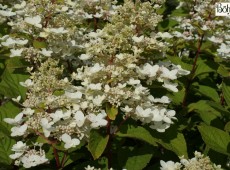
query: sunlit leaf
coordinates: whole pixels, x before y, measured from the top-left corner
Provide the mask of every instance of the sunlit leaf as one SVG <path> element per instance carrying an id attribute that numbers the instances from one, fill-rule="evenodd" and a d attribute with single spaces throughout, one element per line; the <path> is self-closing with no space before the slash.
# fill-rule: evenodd
<path id="1" fill-rule="evenodd" d="M 210 126 L 208 126 L 203 124 L 197 128 L 199 129 L 199 130 L 201 134 L 202 138 L 206 144 L 207 145 L 214 150 L 221 153 L 228 155 L 230 155 L 230 148 L 229 150 L 230 142 L 230 137 L 228 133 L 224 131 L 214 127 Z"/>
<path id="2" fill-rule="evenodd" d="M 88 143 L 88 148 L 92 155 L 94 159 L 98 159 L 101 156 L 105 149 L 109 140 L 109 135 L 104 135 L 99 132 L 100 131 L 95 130 L 91 130 L 90 134 L 89 145 Z"/>

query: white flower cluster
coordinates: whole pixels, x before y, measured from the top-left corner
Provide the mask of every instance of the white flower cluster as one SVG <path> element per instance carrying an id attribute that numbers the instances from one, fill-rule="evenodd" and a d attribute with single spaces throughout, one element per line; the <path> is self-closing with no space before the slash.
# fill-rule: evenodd
<path id="1" fill-rule="evenodd" d="M 27 59 L 27 60 L 37 62 L 37 59 L 49 57 L 62 58 L 70 60 L 75 58 L 74 54 L 82 50 L 83 36 L 86 33 L 92 31 L 92 27 L 91 25 L 98 21 L 99 17 L 104 23 L 104 20 L 108 20 L 115 14 L 114 10 L 116 7 L 115 2 L 108 0 L 86 0 L 74 1 L 68 0 L 60 1 L 44 0 L 40 1 L 36 0 L 23 1 L 21 0 L 20 3 L 10 7 L 0 4 L 0 15 L 3 21 L 8 20 L 7 24 L 12 27 L 12 34 L 0 38 L 2 48 L 3 47 L 10 48 L 11 53 L 10 57 L 21 56 Z M 17 32 L 17 34 L 13 33 Z"/>
<path id="2" fill-rule="evenodd" d="M 180 158 L 180 162 L 176 162 L 170 161 L 165 162 L 161 160 L 160 162 L 161 166 L 160 169 L 163 170 L 222 170 L 221 165 L 215 165 L 215 164 L 211 162 L 210 158 L 207 156 L 205 156 L 199 152 L 195 151 L 194 156 L 195 154 L 195 157 L 191 159 L 185 159 L 182 157 Z"/>
<path id="3" fill-rule="evenodd" d="M 26 143 L 21 142 L 23 141 L 18 141 L 17 143 L 13 145 L 12 149 L 15 153 L 10 155 L 10 158 L 14 160 L 15 160 L 15 165 L 17 165 L 17 166 L 21 164 L 26 168 L 30 168 L 41 164 L 48 163 L 49 160 L 45 157 L 45 151 L 41 149 L 41 144 L 34 144 L 34 148 L 32 149 L 28 148 L 30 147 L 26 145 Z M 39 150 L 36 150 L 35 147 L 39 147 Z"/>
<path id="4" fill-rule="evenodd" d="M 90 129 L 104 126 L 107 124 L 107 120 L 105 120 L 106 114 L 104 110 L 100 112 L 87 112 L 87 105 L 82 98 L 83 94 L 80 89 L 71 85 L 67 78 L 61 79 L 57 78 L 62 74 L 63 68 L 58 67 L 58 62 L 50 58 L 43 63 L 42 63 L 37 72 L 31 72 L 31 78 L 20 84 L 28 87 L 27 98 L 22 105 L 25 107 L 15 118 L 5 118 L 4 121 L 15 126 L 10 130 L 12 131 L 11 136 L 26 136 L 31 133 L 37 134 L 38 132 L 42 132 L 47 139 L 51 137 L 55 139 L 63 142 L 66 149 L 77 146 L 83 138 L 87 138 Z M 77 90 L 76 92 L 71 90 Z"/>
<path id="5" fill-rule="evenodd" d="M 211 49 L 211 52 L 216 53 L 220 56 L 225 58 L 230 57 L 230 49 L 229 51 L 230 43 L 230 37 L 229 28 L 230 16 L 222 17 L 215 16 L 215 12 L 216 4 L 214 3 L 224 2 L 220 0 L 215 1 L 211 0 L 202 1 L 204 0 L 194 0 L 188 1 L 180 0 L 179 7 L 178 5 L 177 10 L 181 9 L 189 14 L 182 14 L 182 16 L 169 17 L 174 20 L 176 20 L 179 24 L 173 30 L 169 30 L 169 32 L 159 33 L 158 34 L 161 38 L 165 39 L 168 43 L 176 46 L 173 48 L 179 48 L 180 44 L 187 42 L 196 42 L 200 39 L 202 35 L 204 35 L 203 42 L 211 41 L 214 47 L 214 51 Z M 186 53 L 186 49 L 181 49 L 185 51 L 182 54 L 180 51 L 179 56 Z"/>
<path id="6" fill-rule="evenodd" d="M 83 140 L 87 140 L 90 130 L 106 126 L 109 120 L 107 107 L 116 108 L 119 113 L 140 121 L 144 124 L 149 124 L 150 128 L 163 132 L 172 124 L 175 117 L 175 111 L 168 109 L 167 105 L 171 102 L 167 96 L 155 97 L 150 92 L 149 86 L 156 82 L 161 86 L 173 92 L 178 92 L 176 78 L 190 73 L 179 66 L 168 62 L 159 62 L 158 58 L 163 56 L 165 44 L 158 40 L 159 36 L 155 29 L 157 25 L 163 18 L 155 12 L 163 2 L 155 3 L 126 0 L 122 6 L 115 6 L 113 1 L 100 0 L 82 0 L 76 1 L 66 0 L 62 1 L 48 0 L 29 0 L 21 2 L 11 8 L 6 7 L 0 15 L 8 17 L 9 11 L 14 11 L 14 15 L 10 16 L 8 24 L 12 27 L 12 35 L 6 35 L 0 39 L 2 46 L 10 49 L 10 57 L 22 56 L 32 63 L 35 63 L 33 68 L 27 68 L 31 75 L 29 79 L 19 84 L 28 88 L 26 100 L 21 105 L 25 108 L 14 118 L 7 118 L 3 120 L 13 126 L 11 136 L 21 136 L 25 138 L 30 134 L 39 135 L 45 139 L 63 143 L 65 149 L 76 147 Z M 36 149 L 29 152 L 23 152 L 23 160 L 34 163 L 34 157 L 26 159 L 29 155 L 37 154 Z M 71 60 L 72 67 L 59 65 L 59 60 L 64 60 Z M 46 162 L 42 151 L 38 162 Z M 84 65 L 76 68 L 78 59 Z M 22 162 L 24 167 L 28 167 L 20 157 L 16 157 Z M 13 100 L 19 102 L 21 97 Z"/>
<path id="7" fill-rule="evenodd" d="M 167 104 L 171 102 L 167 96 L 160 98 L 155 98 L 150 93 L 147 85 L 151 85 L 153 81 L 163 83 L 162 86 L 174 92 L 178 92 L 177 83 L 172 82 L 180 76 L 189 74 L 189 71 L 183 70 L 179 65 L 175 65 L 167 62 L 162 62 L 156 63 L 149 61 L 151 57 L 157 57 L 163 51 L 164 45 L 158 40 L 154 32 L 157 24 L 161 20 L 161 16 L 156 14 L 154 9 L 149 2 L 135 4 L 131 1 L 125 1 L 125 4 L 116 11 L 120 14 L 112 17 L 110 24 L 108 24 L 101 30 L 87 34 L 88 42 L 85 44 L 86 48 L 86 54 L 80 56 L 80 60 L 87 60 L 89 64 L 78 69 L 77 72 L 72 74 L 72 78 L 79 81 L 80 80 L 82 85 L 85 90 L 84 95 L 88 104 L 88 109 L 94 110 L 100 109 L 104 103 L 109 103 L 115 107 L 119 107 L 127 115 L 144 123 L 150 123 L 150 127 L 162 133 L 173 123 L 171 119 L 175 119 L 175 111 L 166 109 Z M 144 32 L 145 30 L 148 34 Z"/>

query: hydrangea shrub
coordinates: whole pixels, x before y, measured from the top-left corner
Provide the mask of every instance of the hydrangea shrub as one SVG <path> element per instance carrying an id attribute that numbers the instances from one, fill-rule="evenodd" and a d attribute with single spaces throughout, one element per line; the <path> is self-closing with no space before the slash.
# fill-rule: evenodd
<path id="1" fill-rule="evenodd" d="M 0 117 L 1 157 L 0 164 L 4 169 L 85 169 L 89 170 L 104 169 L 130 169 L 135 170 L 148 169 L 177 170 L 181 169 L 188 170 L 199 169 L 216 170 L 229 168 L 229 146 L 230 142 L 229 131 L 230 84 L 229 79 L 229 16 L 215 17 L 215 4 L 222 2 L 211 0 L 205 1 L 197 0 L 181 1 L 167 0 L 136 1 L 128 0 L 121 1 L 103 0 L 24 0 L 10 1 L 0 0 Z"/>

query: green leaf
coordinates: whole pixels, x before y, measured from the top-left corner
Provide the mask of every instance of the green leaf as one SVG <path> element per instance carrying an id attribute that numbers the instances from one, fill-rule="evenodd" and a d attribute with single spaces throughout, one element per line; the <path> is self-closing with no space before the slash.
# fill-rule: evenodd
<path id="1" fill-rule="evenodd" d="M 228 122 L 227 122 L 224 128 L 225 131 L 230 132 L 230 121 Z"/>
<path id="2" fill-rule="evenodd" d="M 201 94 L 202 95 L 206 96 L 214 101 L 219 102 L 220 100 L 219 94 L 217 93 L 216 89 L 209 86 L 201 85 L 197 84 L 199 83 L 194 83 L 193 86 L 195 87 L 195 91 Z"/>
<path id="3" fill-rule="evenodd" d="M 125 125 L 125 127 L 124 125 L 116 135 L 121 137 L 125 137 L 134 138 L 144 141 L 154 146 L 157 146 L 155 138 L 153 138 L 153 137 L 149 131 L 143 127 L 139 126 L 136 127 L 132 125 Z"/>
<path id="4" fill-rule="evenodd" d="M 226 77 L 228 77 L 230 75 L 229 72 L 225 66 L 221 65 L 218 67 L 217 73 L 218 72 L 221 76 Z"/>
<path id="5" fill-rule="evenodd" d="M 170 127 L 171 129 L 166 130 L 166 132 L 162 133 L 157 133 L 155 136 L 157 143 L 161 144 L 164 147 L 169 150 L 173 151 L 176 155 L 180 156 L 184 156 L 186 158 L 188 157 L 187 152 L 187 147 L 185 139 L 183 134 L 181 133 L 176 132 L 174 128 Z M 172 131 L 174 130 L 175 132 Z"/>
<path id="6" fill-rule="evenodd" d="M 4 136 L 4 137 L 0 139 L 0 163 L 1 163 L 5 164 L 10 165 L 12 161 L 9 157 L 9 156 L 11 153 L 11 148 L 13 145 L 14 143 L 15 145 L 15 140 L 10 138 L 11 137 Z"/>
<path id="7" fill-rule="evenodd" d="M 184 69 L 190 71 L 192 70 L 192 64 L 189 63 L 189 61 L 183 61 L 183 57 L 182 59 L 176 56 L 167 56 L 167 60 L 165 61 L 170 60 L 173 64 L 180 65 L 181 65 L 182 69 Z"/>
<path id="8" fill-rule="evenodd" d="M 115 120 L 118 113 L 118 108 L 109 104 L 108 102 L 106 105 L 106 110 L 107 116 L 108 116 L 110 120 Z"/>
<path id="9" fill-rule="evenodd" d="M 20 111 L 21 110 L 17 107 L 11 102 L 8 102 L 4 104 L 5 105 L 0 106 L 0 128 L 2 133 L 4 133 L 4 135 L 9 136 L 10 136 L 11 132 L 11 127 L 13 127 L 9 124 L 3 121 L 4 118 L 14 118 Z"/>
<path id="10" fill-rule="evenodd" d="M 81 141 L 81 143 L 77 146 L 73 148 L 68 149 L 68 152 L 66 161 L 65 166 L 66 166 L 76 161 L 77 160 L 82 158 L 86 156 L 86 154 L 89 154 L 84 152 L 83 153 L 79 152 L 79 148 L 80 150 L 84 145 L 85 147 L 86 141 Z M 75 152 L 76 151 L 78 152 Z"/>
<path id="11" fill-rule="evenodd" d="M 61 89 L 59 90 L 55 90 L 53 93 L 53 95 L 58 96 L 60 96 L 64 94 L 65 92 L 65 91 Z"/>
<path id="12" fill-rule="evenodd" d="M 165 31 L 174 26 L 178 24 L 179 23 L 175 20 L 171 19 L 167 19 L 163 20 L 163 21 L 159 23 L 158 28 L 159 31 Z"/>
<path id="13" fill-rule="evenodd" d="M 118 152 L 118 162 L 122 170 L 122 168 L 133 170 L 141 170 L 145 168 L 150 161 L 153 155 L 152 148 L 147 145 L 144 146 L 139 148 L 135 147 L 127 147 L 121 148 Z"/>
<path id="14" fill-rule="evenodd" d="M 90 135 L 89 143 L 88 145 L 88 149 L 91 153 L 94 159 L 98 159 L 101 156 L 105 149 L 109 140 L 109 135 L 105 135 L 101 134 L 98 130 L 91 130 Z"/>
<path id="15" fill-rule="evenodd" d="M 228 106 L 230 106 L 230 79 L 229 78 L 225 78 L 222 84 L 222 89 L 224 97 L 225 100 Z"/>
<path id="16" fill-rule="evenodd" d="M 215 45 L 214 47 L 213 42 L 209 41 L 205 41 L 207 42 L 203 42 L 201 47 L 201 51 L 206 51 L 208 49 L 213 49 L 213 46 L 215 49 Z M 204 34 L 204 32 L 201 28 L 198 22 L 197 28 L 198 26 L 199 28 L 199 33 L 200 35 Z"/>
<path id="17" fill-rule="evenodd" d="M 162 8 L 157 9 L 157 14 L 162 15 L 163 15 L 163 14 L 166 9 L 166 7 L 164 3 L 161 7 Z"/>
<path id="18" fill-rule="evenodd" d="M 26 88 L 20 85 L 19 82 L 23 82 L 30 77 L 28 75 L 16 74 L 10 73 L 8 69 L 5 69 L 5 70 L 2 76 L 2 81 L 0 83 L 0 94 L 2 94 L 7 97 L 14 98 L 12 97 L 22 96 L 23 99 L 25 99 L 26 93 Z"/>
<path id="19" fill-rule="evenodd" d="M 61 143 L 57 143 L 52 146 L 58 150 L 62 151 L 66 151 L 66 147 L 65 149 L 64 144 L 62 141 Z M 43 143 L 48 143 L 45 141 L 41 142 L 43 141 L 40 142 Z"/>
<path id="20" fill-rule="evenodd" d="M 218 102 L 219 103 L 211 101 L 207 101 L 209 105 L 217 111 L 221 113 L 223 115 L 221 116 L 225 116 L 229 118 L 230 118 L 230 112 L 226 109 Z"/>
<path id="21" fill-rule="evenodd" d="M 172 103 L 174 103 L 178 105 L 180 105 L 183 101 L 185 94 L 185 88 L 184 88 L 179 91 L 175 93 L 169 93 L 168 96 L 172 101 Z"/>
<path id="22" fill-rule="evenodd" d="M 3 22 L 5 23 L 1 23 L 0 26 L 0 37 L 5 36 L 3 35 L 9 34 L 10 30 L 10 26 L 6 23 L 8 22 Z"/>
<path id="23" fill-rule="evenodd" d="M 69 154 L 68 154 L 66 162 L 64 166 L 65 167 L 71 164 L 80 159 L 85 159 L 83 158 L 87 155 L 84 153 L 74 152 Z"/>
<path id="24" fill-rule="evenodd" d="M 199 131 L 201 134 L 202 138 L 206 144 L 207 145 L 212 149 L 216 151 L 224 154 L 230 156 L 230 137 L 228 133 L 224 131 L 214 127 L 203 124 L 202 125 L 198 127 Z"/>
<path id="25" fill-rule="evenodd" d="M 182 8 L 177 8 L 179 9 L 174 10 L 171 15 L 172 16 L 182 16 L 186 17 L 188 15 L 188 11 L 186 9 Z"/>
<path id="26" fill-rule="evenodd" d="M 209 102 L 205 100 L 200 100 L 199 102 L 193 103 L 189 105 L 188 106 L 188 112 L 190 112 L 195 111 L 193 112 L 199 113 L 199 115 L 204 122 L 208 124 L 212 124 L 210 123 L 215 120 L 217 118 L 222 116 L 220 112 L 211 106 Z"/>
<path id="27" fill-rule="evenodd" d="M 218 67 L 218 65 L 212 61 L 202 60 L 198 60 L 197 63 L 197 67 L 193 78 L 194 78 L 200 75 L 205 73 L 216 72 L 216 71 Z"/>
<path id="28" fill-rule="evenodd" d="M 146 128 L 139 126 L 128 125 L 124 125 L 117 134 L 118 136 L 123 137 L 127 137 L 134 138 L 145 141 L 146 142 L 152 145 L 156 146 L 156 142 L 157 143 L 161 145 L 167 149 L 172 151 L 176 154 L 180 156 L 185 155 L 183 156 L 187 157 L 187 149 L 186 142 L 182 133 L 178 133 L 176 128 L 171 127 L 163 133 L 160 133 L 155 130 L 151 129 L 146 127 Z"/>
<path id="29" fill-rule="evenodd" d="M 6 60 L 5 65 L 6 63 L 6 67 L 8 70 L 12 69 L 21 68 L 25 68 L 29 66 L 29 63 L 25 62 L 22 58 L 16 57 L 12 57 L 14 58 L 10 58 Z"/>
<path id="30" fill-rule="evenodd" d="M 42 41 L 34 40 L 33 43 L 34 48 L 39 48 L 37 49 L 42 48 L 46 48 L 47 46 L 46 42 Z"/>

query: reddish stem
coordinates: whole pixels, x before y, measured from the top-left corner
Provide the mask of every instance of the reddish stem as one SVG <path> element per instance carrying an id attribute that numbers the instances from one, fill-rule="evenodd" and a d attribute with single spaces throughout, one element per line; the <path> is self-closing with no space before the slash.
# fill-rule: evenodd
<path id="1" fill-rule="evenodd" d="M 63 168 L 66 162 L 66 158 L 68 153 L 67 151 L 63 153 L 65 154 L 64 155 L 61 162 L 61 168 Z"/>
<path id="2" fill-rule="evenodd" d="M 186 101 L 189 90 L 192 83 L 193 77 L 196 69 L 196 65 L 201 49 L 201 48 L 203 41 L 204 35 L 203 33 L 200 39 L 199 39 L 197 52 L 196 53 L 195 59 L 193 63 L 193 66 L 190 74 L 190 78 L 189 79 L 186 87 L 185 92 L 184 98 L 182 103 L 182 107 L 185 107 L 186 105 Z"/>
<path id="3" fill-rule="evenodd" d="M 59 169 L 60 167 L 60 162 L 58 152 L 56 148 L 52 145 L 54 155 L 56 163 L 56 168 Z"/>
<path id="4" fill-rule="evenodd" d="M 54 144 L 58 141 L 52 141 L 47 138 L 41 133 L 34 129 L 33 129 L 37 135 L 38 135 L 47 141 L 47 143 L 51 145 L 53 149 L 54 156 L 55 158 L 57 170 L 58 169 L 60 168 L 60 162 L 57 149 L 54 147 Z"/>
<path id="5" fill-rule="evenodd" d="M 225 102 L 225 101 L 223 93 L 221 93 L 220 96 L 220 103 L 223 107 Z"/>
<path id="6" fill-rule="evenodd" d="M 97 18 L 94 17 L 93 20 L 94 18 L 94 31 L 95 33 L 98 27 L 97 26 L 97 22 L 98 24 Z"/>

